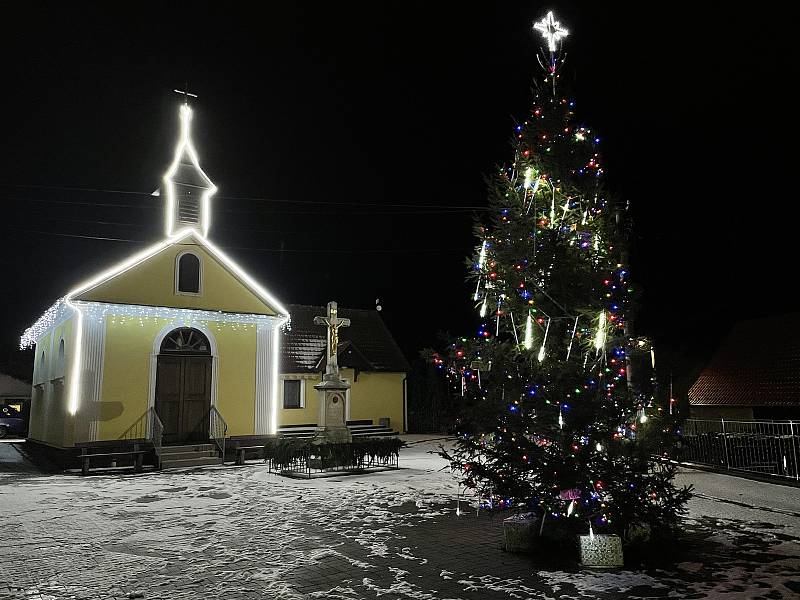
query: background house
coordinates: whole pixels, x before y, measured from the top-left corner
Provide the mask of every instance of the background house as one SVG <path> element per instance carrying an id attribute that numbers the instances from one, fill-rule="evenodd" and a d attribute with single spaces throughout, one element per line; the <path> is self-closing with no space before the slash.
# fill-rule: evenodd
<path id="1" fill-rule="evenodd" d="M 30 384 L 6 374 L 0 372 L 0 407 L 7 406 L 11 406 L 17 410 L 24 421 L 28 424 L 30 413 L 31 385 Z"/>
<path id="2" fill-rule="evenodd" d="M 377 311 L 339 308 L 339 316 L 351 320 L 351 326 L 339 330 L 340 339 L 338 361 L 341 377 L 351 384 L 345 407 L 346 421 L 370 420 L 376 425 L 382 424 L 400 432 L 406 431 L 407 412 L 406 376 L 410 368 L 406 359 Z M 317 423 L 318 407 L 317 392 L 313 386 L 321 381 L 321 374 L 325 371 L 326 328 L 313 323 L 314 317 L 326 314 L 326 307 L 299 305 L 287 305 L 292 320 L 282 333 L 280 365 L 280 399 L 278 421 L 281 426 Z"/>
<path id="3" fill-rule="evenodd" d="M 690 413 L 693 418 L 706 419 L 800 419 L 800 312 L 739 322 L 734 326 L 709 363 L 689 390 Z"/>

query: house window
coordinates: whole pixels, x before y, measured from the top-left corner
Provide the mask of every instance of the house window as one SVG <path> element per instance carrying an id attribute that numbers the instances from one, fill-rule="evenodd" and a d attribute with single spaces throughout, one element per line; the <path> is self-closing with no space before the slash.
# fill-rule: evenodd
<path id="1" fill-rule="evenodd" d="M 177 291 L 180 293 L 199 294 L 201 286 L 201 266 L 199 257 L 190 253 L 185 253 L 179 256 L 177 267 Z"/>
<path id="2" fill-rule="evenodd" d="M 283 380 L 283 409 L 302 408 L 301 397 L 301 392 L 302 380 Z"/>

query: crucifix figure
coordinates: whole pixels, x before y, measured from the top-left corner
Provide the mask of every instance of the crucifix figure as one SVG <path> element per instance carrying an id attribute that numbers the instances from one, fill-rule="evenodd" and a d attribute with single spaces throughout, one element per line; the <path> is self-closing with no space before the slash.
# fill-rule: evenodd
<path id="1" fill-rule="evenodd" d="M 327 316 L 318 316 L 314 318 L 315 325 L 324 325 L 328 327 L 327 346 L 327 360 L 326 373 L 338 373 L 338 363 L 337 359 L 339 338 L 338 331 L 340 327 L 346 327 L 350 326 L 350 319 L 338 317 L 337 303 L 333 301 L 328 303 L 327 308 Z"/>

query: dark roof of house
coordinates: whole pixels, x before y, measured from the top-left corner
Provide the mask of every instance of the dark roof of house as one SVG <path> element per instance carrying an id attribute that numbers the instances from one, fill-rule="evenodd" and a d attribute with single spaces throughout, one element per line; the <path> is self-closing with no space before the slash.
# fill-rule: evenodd
<path id="1" fill-rule="evenodd" d="M 339 337 L 338 362 L 340 367 L 367 371 L 406 372 L 410 370 L 409 364 L 377 311 L 373 310 L 350 309 L 338 307 L 339 317 L 351 319 L 351 326 L 339 328 Z M 291 318 L 289 327 L 283 334 L 281 342 L 281 373 L 319 372 L 325 369 L 326 327 L 313 324 L 314 317 L 326 314 L 326 307 L 299 305 L 287 305 Z"/>
<path id="2" fill-rule="evenodd" d="M 0 397 L 30 397 L 31 393 L 31 385 L 8 375 L 0 373 Z"/>
<path id="3" fill-rule="evenodd" d="M 777 407 L 800 406 L 800 312 L 784 315 L 740 322 L 735 325 L 710 362 L 689 390 L 689 400 L 692 405 L 759 406 Z"/>

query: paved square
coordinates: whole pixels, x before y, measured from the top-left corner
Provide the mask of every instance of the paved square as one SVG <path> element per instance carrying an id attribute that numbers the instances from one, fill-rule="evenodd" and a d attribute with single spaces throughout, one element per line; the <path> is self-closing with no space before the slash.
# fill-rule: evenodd
<path id="1" fill-rule="evenodd" d="M 419 439 L 401 454 L 401 470 L 362 476 L 337 476 L 326 480 L 298 481 L 272 475 L 262 464 L 131 476 L 43 476 L 9 472 L 0 478 L 0 539 L 6 559 L 0 577 L 0 598 L 57 600 L 130 598 L 159 599 L 224 598 L 231 600 L 259 598 L 403 598 L 423 600 L 533 598 L 790 598 L 800 593 L 800 518 L 792 511 L 800 505 L 800 490 L 700 472 L 682 473 L 681 479 L 695 484 L 703 496 L 693 499 L 685 534 L 676 549 L 678 563 L 663 567 L 598 571 L 582 570 L 575 563 L 555 568 L 542 557 L 513 555 L 501 551 L 501 520 L 484 514 L 456 515 L 457 486 L 439 458 L 428 453 L 436 443 Z"/>

